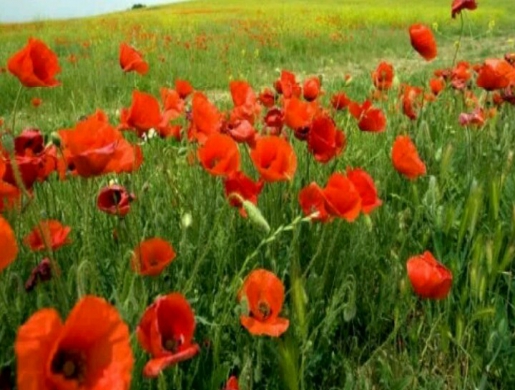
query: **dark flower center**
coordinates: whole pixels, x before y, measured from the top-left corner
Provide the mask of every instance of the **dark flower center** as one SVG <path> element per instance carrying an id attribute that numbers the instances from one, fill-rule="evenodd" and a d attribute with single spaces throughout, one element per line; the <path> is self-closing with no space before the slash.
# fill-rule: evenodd
<path id="1" fill-rule="evenodd" d="M 183 338 L 181 335 L 179 338 L 175 337 L 171 336 L 173 337 L 165 338 L 163 340 L 162 345 L 164 349 L 173 353 L 177 352 L 179 348 L 183 343 Z"/>
<path id="2" fill-rule="evenodd" d="M 258 310 L 264 320 L 268 319 L 271 316 L 272 312 L 272 311 L 268 303 L 264 301 L 260 301 L 258 304 Z"/>
<path id="3" fill-rule="evenodd" d="M 81 352 L 73 351 L 59 350 L 53 360 L 51 365 L 53 373 L 62 375 L 65 379 L 70 380 L 76 380 L 79 382 L 83 382 L 85 378 L 86 370 L 86 364 L 84 355 Z"/>

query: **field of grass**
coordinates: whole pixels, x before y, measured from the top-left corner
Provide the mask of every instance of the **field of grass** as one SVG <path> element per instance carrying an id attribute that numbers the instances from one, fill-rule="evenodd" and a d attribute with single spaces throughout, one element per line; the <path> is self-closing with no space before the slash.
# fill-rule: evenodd
<path id="1" fill-rule="evenodd" d="M 131 389 L 222 389 L 229 375 L 238 375 L 242 390 L 383 389 L 515 389 L 515 174 L 513 166 L 515 147 L 515 108 L 504 102 L 482 126 L 459 126 L 459 114 L 472 111 L 471 96 L 448 85 L 435 101 L 425 104 L 414 121 L 402 114 L 402 83 L 427 88 L 434 70 L 453 67 L 458 43 L 457 59 L 474 64 L 515 52 L 512 0 L 483 0 L 476 11 L 463 13 L 463 38 L 460 17 L 451 19 L 450 1 L 367 0 L 279 1 L 199 0 L 90 18 L 0 26 L 0 67 L 32 37 L 40 38 L 57 54 L 62 70 L 56 77 L 63 84 L 54 88 L 25 88 L 8 72 L 0 72 L 1 145 L 7 149 L 9 131 L 16 135 L 26 128 L 39 128 L 49 142 L 51 132 L 73 128 L 82 118 L 102 109 L 115 127 L 120 123 L 120 109 L 130 106 L 134 89 L 159 97 L 161 87 L 174 88 L 175 79 L 187 80 L 223 112 L 233 109 L 229 85 L 232 80 L 247 80 L 257 93 L 272 86 L 283 70 L 292 71 L 301 83 L 307 76 L 320 76 L 324 93 L 318 99 L 347 137 L 344 152 L 324 165 L 314 160 L 306 145 L 284 129 L 297 157 L 298 167 L 292 180 L 265 184 L 257 204 L 271 231 L 265 231 L 250 218 L 243 218 L 225 197 L 223 179 L 209 174 L 194 157 L 200 145 L 187 139 L 139 139 L 133 134 L 123 134 L 132 144 L 140 144 L 145 161 L 136 172 L 85 178 L 69 175 L 61 181 L 56 173 L 33 187 L 33 199 L 24 207 L 2 211 L 17 236 L 19 252 L 15 261 L 0 273 L 0 380 L 15 381 L 18 366 L 14 347 L 19 328 L 39 309 L 53 307 L 65 318 L 80 298 L 90 294 L 102 297 L 115 307 L 129 328 L 134 358 Z M 185 295 L 195 314 L 199 355 L 164 370 L 157 379 L 143 379 L 142 370 L 149 358 L 138 342 L 135 330 L 145 310 L 158 296 L 174 292 Z M 324 187 L 333 172 L 345 172 L 348 167 L 362 167 L 374 180 L 382 206 L 352 222 L 339 218 L 327 223 L 308 221 L 299 204 L 299 191 L 313 181 Z M 273 271 L 285 285 L 285 301 L 280 315 L 291 322 L 282 337 L 252 336 L 239 322 L 245 308 L 236 298 L 247 274 L 258 267 Z M 423 300 L 414 293 L 406 272 L 406 260 L 427 250 L 453 272 L 453 285 L 445 300 Z M 161 237 L 171 243 L 178 257 L 157 277 L 137 275 L 131 266 L 133 251 L 143 239 Z M 388 120 L 384 133 L 362 132 L 348 111 L 334 111 L 329 104 L 332 94 L 342 91 L 358 103 L 374 95 L 374 106 L 381 108 Z M 55 251 L 32 252 L 22 240 L 42 219 L 55 219 L 71 227 L 71 243 Z M 391 148 L 398 135 L 410 135 L 427 167 L 426 175 L 410 181 L 393 169 Z M 113 181 L 124 186 L 137 197 L 124 219 L 102 213 L 95 207 L 98 191 Z M 431 26 L 438 44 L 438 57 L 426 63 L 411 47 L 408 27 L 415 22 Z M 149 64 L 148 74 L 123 73 L 119 64 L 119 46 L 123 41 L 137 48 Z M 61 273 L 27 293 L 23 284 L 43 257 L 50 257 Z M 378 96 L 370 76 L 381 60 L 392 64 L 396 74 L 393 89 Z M 248 144 L 239 144 L 242 171 L 254 179 L 258 178 Z M 471 90 L 485 110 L 492 108 L 492 94 L 470 82 Z M 189 112 L 177 119 L 185 134 L 189 125 Z M 34 97 L 43 100 L 37 109 L 30 103 Z M 260 118 L 254 125 L 258 133 L 264 127 Z M 54 389 L 45 383 L 39 389 Z M 190 111 L 191 97 L 185 103 Z"/>

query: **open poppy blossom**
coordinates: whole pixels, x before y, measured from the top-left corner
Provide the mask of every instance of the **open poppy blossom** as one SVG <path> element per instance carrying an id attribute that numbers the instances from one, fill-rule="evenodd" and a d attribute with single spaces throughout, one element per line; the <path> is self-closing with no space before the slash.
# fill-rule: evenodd
<path id="1" fill-rule="evenodd" d="M 447 298 L 451 288 L 453 277 L 451 271 L 435 259 L 431 252 L 426 251 L 421 255 L 411 257 L 407 262 L 407 270 L 408 276 L 415 293 L 422 298 L 439 300 Z"/>
<path id="2" fill-rule="evenodd" d="M 163 103 L 163 108 L 164 112 L 163 115 L 164 119 L 163 120 L 164 124 L 168 124 L 168 122 L 178 118 L 183 114 L 185 106 L 185 102 L 181 96 L 176 90 L 172 89 L 164 88 L 160 88 L 161 99 Z"/>
<path id="3" fill-rule="evenodd" d="M 379 90 L 386 90 L 390 89 L 393 83 L 394 75 L 394 71 L 393 67 L 390 63 L 384 62 L 379 63 L 378 67 L 372 73 L 372 79 L 375 87 Z"/>
<path id="4" fill-rule="evenodd" d="M 148 276 L 157 276 L 175 259 L 176 254 L 172 246 L 166 241 L 160 238 L 151 238 L 142 242 L 134 249 L 134 253 L 131 260 L 132 267 L 135 272 L 141 275 Z"/>
<path id="5" fill-rule="evenodd" d="M 101 110 L 77 124 L 74 129 L 66 130 L 60 130 L 59 135 L 65 148 L 64 153 L 69 165 L 74 169 L 77 174 L 83 177 L 88 177 L 97 176 L 112 172 L 118 173 L 125 172 L 131 172 L 139 168 L 143 160 L 142 152 L 138 145 L 134 146 L 124 139 L 121 132 L 112 127 L 109 123 L 106 116 Z"/>
<path id="6" fill-rule="evenodd" d="M 200 350 L 199 345 L 193 342 L 195 327 L 195 318 L 192 310 L 186 298 L 181 293 L 173 293 L 158 297 L 153 304 L 146 309 L 136 329 L 137 339 L 142 348 L 153 357 L 145 365 L 143 375 L 150 378 L 157 377 L 163 369 L 178 363 L 193 358 Z"/>
<path id="7" fill-rule="evenodd" d="M 408 85 L 404 85 L 402 95 L 402 102 L 403 112 L 409 119 L 413 120 L 417 119 L 418 115 L 418 110 L 422 104 L 422 100 L 418 97 L 423 97 L 423 91 L 421 88 Z"/>
<path id="8" fill-rule="evenodd" d="M 0 254 L 0 272 L 1 272 L 14 261 L 18 253 L 18 247 L 15 235 L 9 223 L 0 215 L 0 248 L 2 248 Z"/>
<path id="9" fill-rule="evenodd" d="M 194 90 L 192 86 L 189 82 L 185 80 L 177 79 L 175 82 L 175 89 L 179 95 L 181 99 L 186 99 Z"/>
<path id="10" fill-rule="evenodd" d="M 60 85 L 60 82 L 55 79 L 56 74 L 61 71 L 58 61 L 57 55 L 53 51 L 49 49 L 45 43 L 38 39 L 33 38 L 29 38 L 27 45 L 22 49 L 9 58 L 7 67 L 10 73 L 17 77 L 24 87 L 54 87 Z"/>
<path id="11" fill-rule="evenodd" d="M 239 384 L 239 382 L 237 377 L 233 375 L 227 381 L 223 390 L 238 390 L 240 389 Z"/>
<path id="12" fill-rule="evenodd" d="M 246 278 L 242 287 L 238 295 L 239 302 L 245 297 L 248 305 L 249 315 L 240 315 L 240 323 L 253 335 L 258 336 L 265 335 L 273 337 L 279 337 L 289 328 L 289 320 L 279 316 L 284 300 L 284 286 L 280 279 L 270 271 L 263 269 L 258 269 L 251 272 Z"/>
<path id="13" fill-rule="evenodd" d="M 201 144 L 205 143 L 209 136 L 214 133 L 219 133 L 222 127 L 222 116 L 214 104 L 212 104 L 205 95 L 199 92 L 195 92 L 193 95 L 192 104 L 192 117 L 191 126 L 188 132 L 189 139 L 196 139 Z"/>
<path id="14" fill-rule="evenodd" d="M 505 60 L 503 59 L 487 59 L 483 65 L 479 69 L 478 76 L 476 82 L 479 87 L 489 91 L 506 88 L 511 85 L 515 85 L 515 67 Z"/>
<path id="15" fill-rule="evenodd" d="M 478 7 L 477 6 L 476 0 L 453 0 L 452 5 L 452 9 L 451 14 L 453 19 L 458 14 L 460 14 L 463 9 L 474 10 Z"/>
<path id="16" fill-rule="evenodd" d="M 123 108 L 120 114 L 121 128 L 128 129 L 135 129 L 139 137 L 140 137 L 151 129 L 157 129 L 160 125 L 163 119 L 162 115 L 161 115 L 159 103 L 155 97 L 149 94 L 134 90 L 132 96 L 132 103 L 129 109 Z"/>
<path id="17" fill-rule="evenodd" d="M 329 221 L 332 217 L 326 209 L 326 202 L 324 194 L 323 189 L 319 187 L 317 183 L 313 182 L 307 186 L 302 189 L 299 193 L 298 200 L 303 212 L 307 216 L 311 216 L 312 220 L 324 222 Z"/>
<path id="18" fill-rule="evenodd" d="M 348 168 L 347 171 L 347 178 L 351 181 L 355 188 L 358 192 L 361 199 L 361 210 L 364 214 L 368 214 L 372 212 L 375 208 L 379 207 L 382 203 L 381 199 L 378 198 L 377 191 L 374 182 L 372 178 L 368 173 L 363 170 L 359 168 L 352 169 Z"/>
<path id="19" fill-rule="evenodd" d="M 338 111 L 343 110 L 347 108 L 351 102 L 351 101 L 344 92 L 339 92 L 334 94 L 331 98 L 331 104 L 334 109 Z"/>
<path id="20" fill-rule="evenodd" d="M 125 43 L 121 43 L 120 48 L 119 60 L 120 66 L 124 72 L 128 72 L 135 71 L 141 75 L 145 75 L 148 71 L 149 67 L 147 62 L 143 60 L 141 53 L 134 48 Z"/>
<path id="21" fill-rule="evenodd" d="M 484 125 L 485 121 L 485 117 L 483 108 L 477 107 L 473 112 L 469 113 L 461 113 L 459 116 L 459 122 L 461 126 L 471 126 L 469 125 L 477 126 L 479 127 Z"/>
<path id="22" fill-rule="evenodd" d="M 437 55 L 437 47 L 435 39 L 432 32 L 429 27 L 422 24 L 413 24 L 409 29 L 410 37 L 412 46 L 426 61 L 430 61 L 434 59 Z"/>
<path id="23" fill-rule="evenodd" d="M 97 197 L 97 208 L 105 213 L 122 217 L 126 216 L 130 210 L 130 203 L 136 199 L 134 194 L 128 192 L 125 187 L 116 184 L 107 186 L 101 189 Z"/>
<path id="24" fill-rule="evenodd" d="M 437 96 L 444 90 L 445 86 L 445 82 L 443 78 L 441 77 L 437 77 L 439 78 L 431 78 L 429 82 L 430 89 L 434 96 Z"/>
<path id="25" fill-rule="evenodd" d="M 285 124 L 294 130 L 296 137 L 301 140 L 305 140 L 307 137 L 307 133 L 313 119 L 319 110 L 316 101 L 310 102 L 306 102 L 296 97 L 293 97 L 285 102 L 284 111 L 285 115 L 284 116 Z"/>
<path id="26" fill-rule="evenodd" d="M 317 99 L 321 92 L 321 85 L 320 78 L 315 76 L 307 78 L 304 82 L 303 87 L 303 96 L 306 101 L 312 101 L 316 99 Z"/>
<path id="27" fill-rule="evenodd" d="M 284 139 L 276 136 L 265 136 L 260 138 L 256 142 L 255 147 L 251 150 L 250 155 L 253 163 L 263 180 L 267 182 L 284 181 L 291 180 L 295 173 L 297 166 L 297 158 L 294 150 L 290 143 Z"/>
<path id="28" fill-rule="evenodd" d="M 326 186 L 323 190 L 323 194 L 325 199 L 325 206 L 329 214 L 342 218 L 350 222 L 354 221 L 359 215 L 362 203 L 360 194 L 350 179 L 343 174 L 339 173 L 333 173 L 329 178 Z"/>
<path id="29" fill-rule="evenodd" d="M 302 90 L 300 84 L 296 80 L 296 76 L 291 72 L 282 69 L 280 78 L 279 78 L 274 85 L 276 90 L 278 94 L 282 94 L 285 99 L 288 99 L 292 97 L 300 97 Z"/>
<path id="30" fill-rule="evenodd" d="M 409 136 L 398 136 L 394 142 L 392 150 L 392 162 L 396 170 L 407 178 L 412 180 L 426 173 L 426 166 L 419 156 L 416 148 Z"/>
<path id="31" fill-rule="evenodd" d="M 18 330 L 14 348 L 17 359 L 17 385 L 19 390 L 36 389 L 40 390 L 61 389 L 112 389 L 129 390 L 134 359 L 131 348 L 129 331 L 116 309 L 103 299 L 92 296 L 85 296 L 76 304 L 63 324 L 57 311 L 49 308 L 39 310 L 28 319 Z"/>
<path id="32" fill-rule="evenodd" d="M 275 93 L 269 88 L 265 88 L 259 95 L 258 100 L 267 108 L 272 108 L 275 104 Z"/>
<path id="33" fill-rule="evenodd" d="M 58 220 L 43 220 L 35 227 L 32 230 L 29 234 L 24 237 L 23 242 L 27 246 L 33 251 L 56 250 L 67 244 L 72 243 L 68 236 L 71 231 L 71 227 L 62 225 Z"/>
<path id="34" fill-rule="evenodd" d="M 231 114 L 231 118 L 232 120 L 236 119 L 245 120 L 252 124 L 259 115 L 261 111 L 261 106 L 258 101 L 258 98 L 248 82 L 240 80 L 230 82 L 230 90 L 233 103 L 235 107 Z"/>
<path id="35" fill-rule="evenodd" d="M 237 143 L 228 135 L 217 133 L 213 133 L 201 147 L 197 151 L 199 161 L 204 168 L 211 174 L 217 176 L 227 176 L 234 172 L 238 171 L 240 166 L 240 155 Z"/>
<path id="36" fill-rule="evenodd" d="M 355 102 L 351 102 L 348 107 L 351 114 L 354 118 L 358 120 L 358 126 L 361 131 L 370 132 L 381 132 L 385 130 L 386 126 L 386 118 L 382 110 L 378 108 L 373 107 L 370 100 L 367 100 L 360 105 Z"/>
<path id="37" fill-rule="evenodd" d="M 243 206 L 242 200 L 237 197 L 239 196 L 244 200 L 249 201 L 255 205 L 257 205 L 258 197 L 263 187 L 264 183 L 260 181 L 255 182 L 248 177 L 242 172 L 238 171 L 231 174 L 224 180 L 224 188 L 226 197 L 229 199 L 229 203 L 234 207 L 238 207 L 240 214 L 244 217 L 248 216 Z M 232 196 L 235 194 L 238 196 Z"/>
<path id="38" fill-rule="evenodd" d="M 335 124 L 332 118 L 326 115 L 318 115 L 312 122 L 307 139 L 308 149 L 313 155 L 316 161 L 323 163 L 327 163 L 333 158 L 339 155 L 345 146 L 346 142 L 345 134 L 341 131 L 337 129 Z"/>

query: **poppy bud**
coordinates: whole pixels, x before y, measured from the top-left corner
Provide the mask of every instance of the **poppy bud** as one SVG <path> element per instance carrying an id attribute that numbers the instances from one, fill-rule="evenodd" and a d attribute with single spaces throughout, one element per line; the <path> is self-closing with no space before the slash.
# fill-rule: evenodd
<path id="1" fill-rule="evenodd" d="M 267 221 L 262 214 L 259 208 L 250 201 L 248 200 L 242 200 L 243 207 L 247 214 L 250 221 L 257 227 L 261 229 L 268 234 L 270 231 L 270 227 Z"/>
<path id="2" fill-rule="evenodd" d="M 14 139 L 13 135 L 9 132 L 3 132 L 1 135 L 0 139 L 0 143 L 3 149 L 9 153 L 10 154 L 14 153 L 15 148 Z"/>
<path id="3" fill-rule="evenodd" d="M 62 147 L 61 146 L 61 140 L 62 142 L 60 135 L 56 132 L 52 132 L 50 135 L 50 140 L 54 146 L 55 145 L 58 148 Z"/>

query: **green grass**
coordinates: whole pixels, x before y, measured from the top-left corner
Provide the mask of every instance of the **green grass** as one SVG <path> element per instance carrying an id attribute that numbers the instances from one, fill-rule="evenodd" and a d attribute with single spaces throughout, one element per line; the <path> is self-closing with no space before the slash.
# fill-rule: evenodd
<path id="1" fill-rule="evenodd" d="M 380 103 L 388 118 L 387 130 L 380 134 L 362 133 L 346 111 L 334 117 L 349 142 L 343 155 L 326 165 L 315 163 L 304 144 L 294 139 L 299 165 L 293 182 L 265 186 L 258 205 L 273 231 L 267 236 L 227 204 L 220 179 L 211 177 L 199 165 L 189 166 L 186 156 L 196 145 L 153 138 L 142 146 L 145 162 L 136 174 L 60 181 L 56 177 L 35 186 L 35 200 L 23 214 L 6 213 L 20 241 L 41 218 L 55 218 L 72 227 L 72 243 L 54 254 L 63 273 L 28 295 L 22 285 L 41 257 L 22 246 L 17 260 L 0 275 L 0 366 L 16 366 L 13 347 L 18 328 L 39 308 L 54 307 L 65 317 L 80 296 L 91 293 L 103 297 L 116 306 L 131 330 L 135 364 L 132 389 L 220 389 L 231 371 L 239 374 L 241 389 L 515 389 L 515 264 L 515 175 L 513 169 L 515 118 L 514 108 L 506 105 L 480 130 L 459 127 L 457 115 L 466 110 L 461 95 L 450 89 L 422 112 L 419 119 L 411 122 L 398 111 L 400 100 L 394 90 Z M 117 109 L 129 106 L 134 88 L 157 95 L 161 86 L 171 86 L 176 78 L 186 79 L 209 96 L 222 109 L 231 108 L 228 81 L 243 78 L 257 90 L 273 84 L 281 69 L 291 70 L 300 77 L 322 74 L 325 106 L 333 92 L 342 90 L 361 102 L 373 90 L 370 73 L 382 59 L 393 63 L 399 81 L 425 86 L 434 69 L 451 66 L 461 21 L 450 19 L 450 1 L 410 2 L 405 0 L 319 1 L 252 1 L 220 0 L 189 2 L 86 19 L 0 26 L 0 65 L 24 45 L 29 35 L 41 38 L 59 55 L 62 71 L 58 88 L 23 90 L 17 107 L 15 134 L 27 127 L 38 127 L 46 134 L 75 125 L 79 118 L 101 108 L 108 112 L 111 123 L 118 123 Z M 137 343 L 134 331 L 145 308 L 159 295 L 176 290 L 186 295 L 198 319 L 195 339 L 203 346 L 199 356 L 165 371 L 159 380 L 144 380 L 140 373 L 148 357 Z M 284 231 L 302 213 L 297 200 L 298 191 L 312 180 L 324 186 L 330 173 L 350 167 L 363 167 L 375 180 L 383 205 L 368 218 L 360 217 L 356 222 L 298 223 Z M 285 284 L 287 294 L 282 314 L 292 323 L 281 339 L 255 338 L 240 326 L 236 296 L 246 273 L 259 266 L 274 271 Z M 512 0 L 482 1 L 477 11 L 466 13 L 464 38 L 458 59 L 479 61 L 515 50 L 510 8 Z M 428 249 L 454 273 L 451 296 L 440 302 L 422 301 L 414 295 L 406 275 L 405 260 Z M 130 268 L 131 252 L 139 241 L 157 235 L 172 242 L 178 257 L 158 278 L 139 277 Z M 412 183 L 395 172 L 389 159 L 393 141 L 398 134 L 410 134 L 427 166 L 428 174 Z M 96 192 L 112 178 L 127 186 L 138 198 L 122 222 L 95 209 Z M 411 48 L 407 29 L 412 22 L 435 24 L 440 56 L 428 65 Z M 151 67 L 146 77 L 122 73 L 118 64 L 118 46 L 123 40 L 140 48 Z M 0 74 L 0 115 L 9 129 L 19 82 L 8 73 Z M 258 177 L 242 146 L 243 171 Z M 43 98 L 42 106 L 35 110 L 29 100 L 35 96 Z M 192 216 L 191 227 L 180 223 L 187 214 Z M 71 54 L 79 58 L 75 65 L 66 60 Z M 344 75 L 353 75 L 351 85 L 345 85 Z M 115 228 L 120 238 L 115 242 L 112 235 Z"/>

